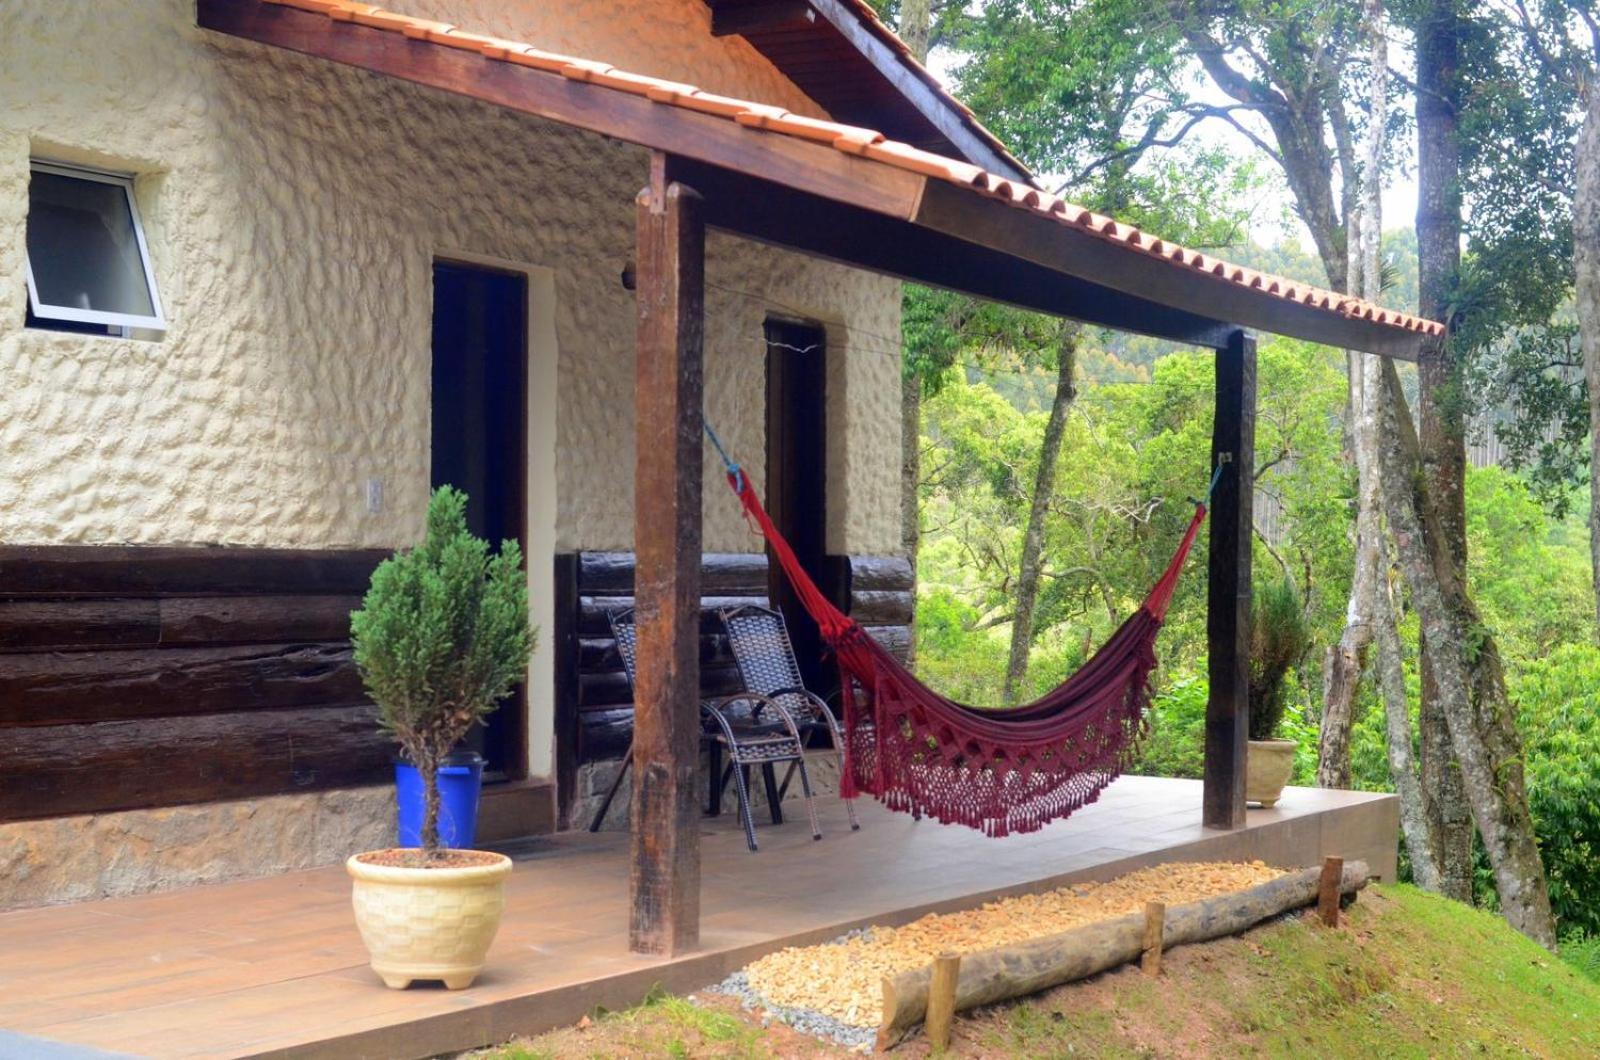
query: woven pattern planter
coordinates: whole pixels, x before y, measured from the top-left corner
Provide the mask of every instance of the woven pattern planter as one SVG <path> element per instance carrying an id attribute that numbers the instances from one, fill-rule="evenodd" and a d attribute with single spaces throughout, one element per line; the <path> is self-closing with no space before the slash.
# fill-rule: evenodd
<path id="1" fill-rule="evenodd" d="M 353 881 L 353 906 L 359 930 L 371 958 L 371 966 L 389 987 L 402 990 L 416 980 L 442 980 L 450 990 L 467 988 L 481 971 L 488 950 L 498 928 L 504 905 L 503 883 L 513 867 L 510 859 L 500 854 L 493 864 L 458 867 L 412 868 L 363 863 L 358 854 L 345 863 Z"/>

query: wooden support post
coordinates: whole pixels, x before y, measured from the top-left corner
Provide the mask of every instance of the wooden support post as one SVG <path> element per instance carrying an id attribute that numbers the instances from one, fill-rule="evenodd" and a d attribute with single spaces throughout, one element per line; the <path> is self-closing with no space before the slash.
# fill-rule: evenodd
<path id="1" fill-rule="evenodd" d="M 1159 975 L 1161 969 L 1166 908 L 1164 903 L 1151 901 L 1145 903 L 1145 922 L 1141 968 L 1146 975 L 1153 976 Z"/>
<path id="2" fill-rule="evenodd" d="M 1209 534 L 1208 608 L 1209 697 L 1206 718 L 1203 805 L 1203 821 L 1206 827 L 1232 829 L 1244 826 L 1248 715 L 1248 672 L 1251 629 L 1252 517 L 1256 399 L 1256 341 L 1243 330 L 1235 332 L 1215 358 L 1216 390 L 1211 466 L 1226 465 L 1212 498 Z"/>
<path id="3" fill-rule="evenodd" d="M 945 954 L 936 958 L 932 966 L 925 1020 L 925 1031 L 932 1049 L 937 1052 L 947 1049 L 950 1043 L 961 957 L 957 954 Z"/>
<path id="4" fill-rule="evenodd" d="M 700 852 L 696 776 L 699 742 L 699 631 L 700 613 L 704 261 L 704 231 L 698 194 L 669 180 L 667 156 L 653 153 L 650 184 L 637 198 L 637 281 L 635 529 L 637 650 L 634 725 L 629 944 L 634 952 L 671 955 L 696 947 L 699 933 Z"/>
<path id="5" fill-rule="evenodd" d="M 1329 927 L 1337 927 L 1339 923 L 1342 888 L 1343 866 L 1343 857 L 1330 856 L 1325 857 L 1319 881 L 1318 898 L 1318 913 L 1323 923 Z"/>

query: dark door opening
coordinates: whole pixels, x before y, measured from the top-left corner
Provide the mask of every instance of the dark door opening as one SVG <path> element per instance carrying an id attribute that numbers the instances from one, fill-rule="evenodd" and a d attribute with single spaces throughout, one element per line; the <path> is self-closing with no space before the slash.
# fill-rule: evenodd
<path id="1" fill-rule="evenodd" d="M 770 317 L 765 325 L 767 421 L 766 470 L 766 506 L 780 532 L 793 547 L 803 566 L 826 591 L 829 585 L 826 563 L 827 489 L 826 468 L 826 337 L 821 327 Z M 828 695 L 837 684 L 837 675 L 823 658 L 823 645 L 814 622 L 806 613 L 769 553 L 769 594 L 774 607 L 783 612 L 807 686 L 819 695 Z"/>
<path id="2" fill-rule="evenodd" d="M 435 262 L 433 276 L 432 389 L 432 486 L 449 484 L 468 494 L 468 528 L 498 548 L 501 540 L 514 539 L 525 547 L 527 280 L 520 274 L 454 263 Z M 526 692 L 521 686 L 469 736 L 468 745 L 484 756 L 487 779 L 517 779 L 526 775 Z"/>

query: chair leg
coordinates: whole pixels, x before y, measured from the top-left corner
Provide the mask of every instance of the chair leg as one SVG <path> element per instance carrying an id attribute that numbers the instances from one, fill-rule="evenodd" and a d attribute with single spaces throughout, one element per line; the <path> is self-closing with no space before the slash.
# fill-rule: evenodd
<path id="1" fill-rule="evenodd" d="M 749 800 L 747 779 L 748 767 L 740 765 L 733 773 L 742 823 L 746 834 L 748 847 L 751 852 L 756 852 L 758 848 Z"/>
<path id="2" fill-rule="evenodd" d="M 796 772 L 796 761 L 791 761 L 783 779 L 779 787 L 779 796 L 780 800 L 786 797 L 789 787 Z"/>
<path id="3" fill-rule="evenodd" d="M 708 784 L 708 795 L 707 816 L 714 817 L 720 816 L 722 793 L 726 786 L 726 775 L 722 774 L 720 787 L 718 783 L 721 766 L 722 748 L 720 743 L 714 739 L 709 741 Z"/>
<path id="4" fill-rule="evenodd" d="M 631 765 L 631 742 L 622 760 L 622 764 L 618 771 L 589 827 L 590 833 L 598 833 L 623 779 Z"/>
<path id="5" fill-rule="evenodd" d="M 783 821 L 783 815 L 781 806 L 782 798 L 777 784 L 773 762 L 766 762 L 762 766 L 763 780 L 771 818 L 773 825 L 781 825 Z"/>
<path id="6" fill-rule="evenodd" d="M 822 838 L 813 792 L 809 779 L 809 775 L 803 756 L 793 763 L 798 767 L 806 809 L 808 814 L 814 841 Z"/>

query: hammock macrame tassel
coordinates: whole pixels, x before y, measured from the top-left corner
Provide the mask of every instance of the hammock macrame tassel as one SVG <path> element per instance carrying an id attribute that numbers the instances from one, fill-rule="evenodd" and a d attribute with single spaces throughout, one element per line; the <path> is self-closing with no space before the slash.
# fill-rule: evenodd
<path id="1" fill-rule="evenodd" d="M 971 827 L 993 837 L 1034 831 L 1091 803 L 1126 767 L 1148 727 L 1149 679 L 1155 665 L 1154 643 L 1207 509 L 1200 501 L 1175 554 L 1141 606 L 1074 675 L 1035 702 L 1007 710 L 986 710 L 951 701 L 926 687 L 857 623 L 839 611 L 814 584 L 757 499 L 747 476 L 730 463 L 729 481 L 749 517 L 759 527 L 796 594 L 836 656 L 843 690 L 844 766 L 840 793 L 847 798 L 869 793 L 890 809 Z"/>

